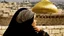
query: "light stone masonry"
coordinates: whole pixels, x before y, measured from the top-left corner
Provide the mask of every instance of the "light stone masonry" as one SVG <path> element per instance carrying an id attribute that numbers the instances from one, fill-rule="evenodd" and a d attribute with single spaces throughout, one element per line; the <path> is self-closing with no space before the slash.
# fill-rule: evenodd
<path id="1" fill-rule="evenodd" d="M 5 31 L 6 30 L 0 30 L 0 35 L 2 35 Z"/>
<path id="2" fill-rule="evenodd" d="M 62 34 L 60 32 L 59 34 L 55 34 L 55 36 L 62 36 Z"/>
<path id="3" fill-rule="evenodd" d="M 64 36 L 64 26 L 63 28 L 64 25 L 60 25 L 60 26 L 55 27 L 57 26 L 36 26 L 39 28 L 43 30 L 49 34 L 51 36 Z M 5 31 L 6 30 L 8 26 L 0 26 L 0 36 L 2 36 Z"/>
<path id="4" fill-rule="evenodd" d="M 43 30 L 49 34 L 50 32 L 50 30 L 46 29 Z"/>
<path id="5" fill-rule="evenodd" d="M 0 25 L 0 29 L 1 31 L 1 27 Z"/>
<path id="6" fill-rule="evenodd" d="M 61 33 L 64 33 L 64 29 L 61 29 Z"/>
<path id="7" fill-rule="evenodd" d="M 0 29 L 5 30 L 7 29 L 7 26 L 1 26 L 3 27 Z"/>
<path id="8" fill-rule="evenodd" d="M 64 29 L 64 26 L 62 26 L 60 27 Z"/>
<path id="9" fill-rule="evenodd" d="M 54 29 L 54 26 L 45 26 L 49 29 Z"/>
<path id="10" fill-rule="evenodd" d="M 64 32 L 63 35 L 64 36 Z"/>
<path id="11" fill-rule="evenodd" d="M 0 36 L 2 36 L 1 34 Z"/>
<path id="12" fill-rule="evenodd" d="M 52 32 L 52 34 L 59 33 L 60 33 L 60 30 L 58 29 L 53 29 Z"/>
<path id="13" fill-rule="evenodd" d="M 55 36 L 55 34 L 50 34 L 50 36 Z"/>
<path id="14" fill-rule="evenodd" d="M 59 26 L 54 26 L 55 29 L 64 29 L 64 25 L 57 25 Z"/>

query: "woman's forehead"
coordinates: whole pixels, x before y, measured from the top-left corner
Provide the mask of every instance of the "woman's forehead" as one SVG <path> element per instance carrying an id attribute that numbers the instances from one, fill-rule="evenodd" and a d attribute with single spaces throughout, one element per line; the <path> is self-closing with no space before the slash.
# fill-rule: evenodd
<path id="1" fill-rule="evenodd" d="M 36 13 L 34 13 L 34 17 L 36 17 Z"/>

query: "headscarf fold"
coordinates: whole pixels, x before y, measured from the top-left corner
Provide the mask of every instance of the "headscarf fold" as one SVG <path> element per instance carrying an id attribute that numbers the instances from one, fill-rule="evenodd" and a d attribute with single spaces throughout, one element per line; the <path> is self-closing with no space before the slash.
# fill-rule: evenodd
<path id="1" fill-rule="evenodd" d="M 34 12 L 33 12 L 29 10 L 24 10 L 20 12 L 17 17 L 17 22 L 20 23 L 24 22 L 30 19 L 34 16 Z"/>

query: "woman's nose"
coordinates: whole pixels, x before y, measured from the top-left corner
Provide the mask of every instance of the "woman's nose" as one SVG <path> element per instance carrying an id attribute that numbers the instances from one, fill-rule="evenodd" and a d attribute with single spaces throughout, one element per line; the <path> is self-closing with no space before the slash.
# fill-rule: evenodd
<path id="1" fill-rule="evenodd" d="M 37 22 L 37 20 L 33 20 L 36 22 Z"/>

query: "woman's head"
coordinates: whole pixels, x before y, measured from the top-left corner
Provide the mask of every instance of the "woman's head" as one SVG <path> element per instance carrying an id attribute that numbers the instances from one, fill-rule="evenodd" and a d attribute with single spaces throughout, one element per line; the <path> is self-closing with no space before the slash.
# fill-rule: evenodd
<path id="1" fill-rule="evenodd" d="M 22 24 L 23 22 L 26 26 L 25 22 L 26 23 L 28 24 L 26 25 L 30 24 L 31 25 L 34 21 L 34 14 L 35 16 L 34 12 L 33 12 L 28 9 L 26 10 L 24 10 L 20 11 L 16 19 L 17 22 Z"/>
<path id="2" fill-rule="evenodd" d="M 17 11 L 12 18 L 11 22 L 10 22 L 9 26 L 4 34 L 4 36 L 11 35 L 12 36 L 12 35 L 16 36 L 14 35 L 21 35 L 21 33 L 24 33 L 24 35 L 27 31 L 29 36 L 29 33 L 34 34 L 35 32 L 34 27 L 33 29 L 32 24 L 34 24 L 34 16 L 35 14 L 33 12 L 26 8 L 22 8 L 18 10 Z M 16 33 L 17 32 L 19 33 Z M 16 34 L 14 34 L 14 33 L 15 33 Z"/>

